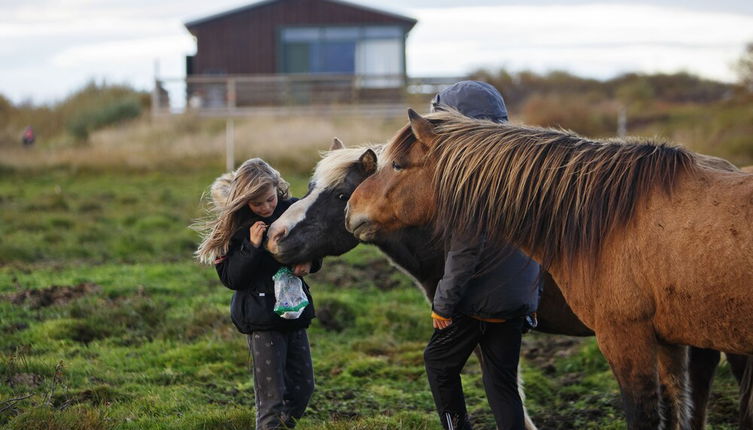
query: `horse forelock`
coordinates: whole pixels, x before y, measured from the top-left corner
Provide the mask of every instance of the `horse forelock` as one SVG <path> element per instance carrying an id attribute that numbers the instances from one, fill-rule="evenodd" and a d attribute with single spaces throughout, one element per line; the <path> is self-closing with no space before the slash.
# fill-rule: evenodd
<path id="1" fill-rule="evenodd" d="M 394 160 L 404 157 L 409 153 L 412 146 L 417 140 L 413 134 L 409 123 L 401 128 L 385 147 L 383 161 Z M 383 167 L 386 164 L 380 161 L 379 168 Z"/>
<path id="2" fill-rule="evenodd" d="M 312 179 L 316 187 L 324 189 L 332 188 L 343 182 L 353 167 L 360 157 L 366 150 L 371 149 L 379 156 L 381 153 L 384 145 L 374 145 L 367 147 L 345 148 L 324 152 L 321 159 L 316 165 Z"/>
<path id="3" fill-rule="evenodd" d="M 435 164 L 433 184 L 437 205 L 433 214 L 439 234 L 447 238 L 454 234 L 486 236 L 498 243 L 509 242 L 539 255 L 546 266 L 556 261 L 573 263 L 579 257 L 596 259 L 606 236 L 617 227 L 624 225 L 632 219 L 637 202 L 658 186 L 669 194 L 679 174 L 695 166 L 694 156 L 682 148 L 645 140 L 609 141 L 602 142 L 586 139 L 568 131 L 476 121 L 450 115 L 435 125 L 436 138 L 427 157 Z"/>

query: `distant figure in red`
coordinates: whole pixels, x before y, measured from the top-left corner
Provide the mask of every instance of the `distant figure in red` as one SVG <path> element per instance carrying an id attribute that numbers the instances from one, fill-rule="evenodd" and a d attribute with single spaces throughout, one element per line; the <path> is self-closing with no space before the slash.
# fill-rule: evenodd
<path id="1" fill-rule="evenodd" d="M 27 126 L 24 131 L 22 137 L 22 144 L 27 147 L 33 145 L 35 141 L 35 136 L 33 128 L 31 126 Z"/>

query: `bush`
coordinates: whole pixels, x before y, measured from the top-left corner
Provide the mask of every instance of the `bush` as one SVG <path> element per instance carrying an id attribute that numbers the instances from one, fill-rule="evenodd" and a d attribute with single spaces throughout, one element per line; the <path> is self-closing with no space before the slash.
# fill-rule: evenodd
<path id="1" fill-rule="evenodd" d="M 588 136 L 597 136 L 614 135 L 617 127 L 617 116 L 615 108 L 607 103 L 594 103 L 582 98 L 574 98 L 562 95 L 551 94 L 549 95 L 536 95 L 529 98 L 522 106 L 522 115 L 527 123 L 548 127 L 561 127 L 572 130 L 580 134 Z"/>
<path id="2" fill-rule="evenodd" d="M 67 130 L 77 139 L 83 141 L 87 140 L 91 132 L 109 125 L 115 124 L 130 119 L 136 118 L 141 114 L 142 108 L 139 100 L 132 98 L 128 98 L 111 102 L 104 106 L 93 107 L 79 112 L 67 123 Z"/>

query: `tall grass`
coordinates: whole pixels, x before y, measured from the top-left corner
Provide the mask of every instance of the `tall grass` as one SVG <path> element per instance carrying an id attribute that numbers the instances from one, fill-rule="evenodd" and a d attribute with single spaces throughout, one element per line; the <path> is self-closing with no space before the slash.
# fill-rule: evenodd
<path id="1" fill-rule="evenodd" d="M 530 72 L 516 73 L 479 71 L 473 77 L 494 83 L 505 96 L 513 121 L 536 125 L 566 128 L 591 137 L 611 137 L 617 133 L 617 113 L 621 107 L 627 108 L 627 134 L 668 139 L 694 150 L 723 157 L 739 165 L 753 164 L 753 96 L 739 87 L 701 79 L 685 73 L 646 75 L 629 74 L 604 82 L 557 72 L 541 75 Z M 147 116 L 148 95 L 120 86 L 91 83 L 60 103 L 49 107 L 15 106 L 0 96 L 0 166 L 25 169 L 63 166 L 75 169 L 98 170 L 120 168 L 145 170 L 212 166 L 224 170 L 225 120 L 221 118 L 204 118 L 189 114 L 154 118 Z M 408 118 L 395 118 L 308 116 L 256 116 L 235 119 L 235 158 L 238 164 L 250 156 L 260 156 L 281 167 L 307 173 L 317 158 L 318 151 L 325 149 L 336 135 L 352 146 L 386 141 Z M 21 148 L 20 133 L 27 124 L 35 125 L 39 139 L 34 148 Z M 414 109 L 425 112 L 428 108 L 423 101 L 411 99 Z"/>
<path id="2" fill-rule="evenodd" d="M 205 118 L 190 115 L 171 117 L 142 117 L 125 125 L 115 126 L 91 133 L 88 144 L 57 147 L 38 146 L 31 148 L 14 147 L 4 149 L 0 164 L 17 168 L 46 168 L 61 166 L 77 169 L 99 170 L 106 169 L 175 169 L 212 166 L 224 170 L 225 144 L 225 119 Z M 328 149 L 334 137 L 340 137 L 349 147 L 386 141 L 402 123 L 403 119 L 307 117 L 280 117 L 266 116 L 236 119 L 234 124 L 235 158 L 237 164 L 250 157 L 262 157 L 274 165 L 287 170 L 308 173 L 319 157 L 319 151 Z"/>

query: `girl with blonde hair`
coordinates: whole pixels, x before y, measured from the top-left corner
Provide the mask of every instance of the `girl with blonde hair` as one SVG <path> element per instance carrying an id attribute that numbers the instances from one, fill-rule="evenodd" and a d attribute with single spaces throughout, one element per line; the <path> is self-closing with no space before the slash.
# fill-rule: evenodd
<path id="1" fill-rule="evenodd" d="M 231 319 L 241 333 L 247 334 L 249 347 L 253 362 L 254 387 L 256 407 L 256 429 L 263 430 L 293 427 L 303 414 L 314 389 L 314 377 L 306 329 L 314 315 L 313 301 L 307 284 L 303 281 L 303 288 L 309 302 L 298 319 L 285 319 L 274 313 L 275 297 L 273 276 L 282 267 L 263 246 L 266 230 L 295 200 L 289 197 L 289 185 L 276 170 L 260 158 L 253 158 L 243 163 L 236 171 L 217 178 L 210 188 L 210 218 L 199 227 L 203 240 L 196 253 L 197 258 L 204 263 L 213 263 L 223 284 L 234 291 L 231 303 Z M 320 270 L 321 260 L 293 265 L 291 269 L 294 275 L 301 277 Z"/>

